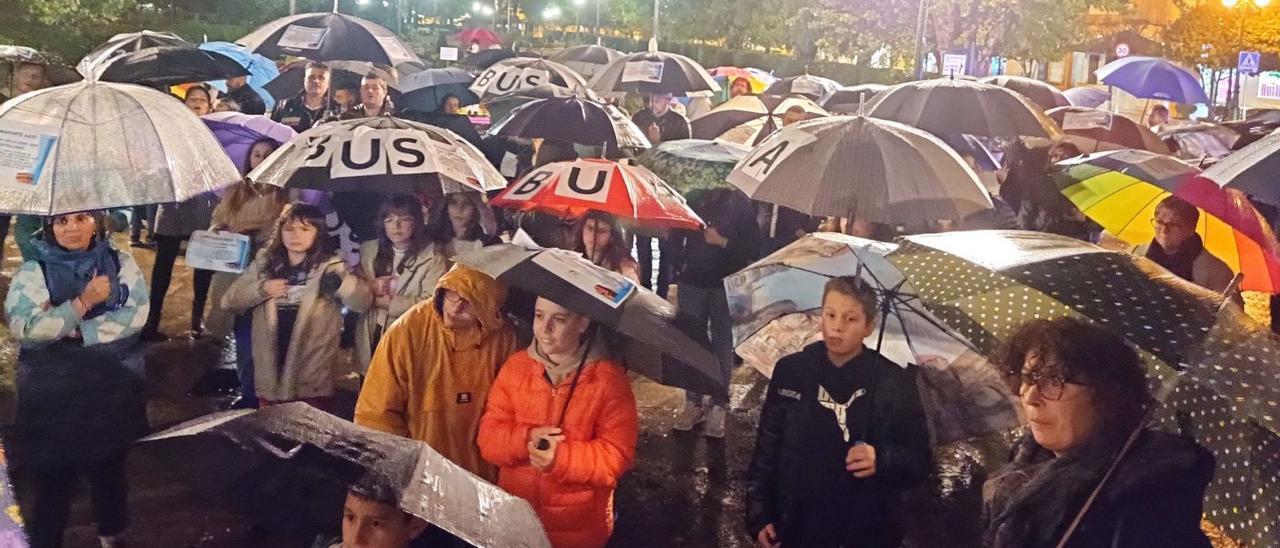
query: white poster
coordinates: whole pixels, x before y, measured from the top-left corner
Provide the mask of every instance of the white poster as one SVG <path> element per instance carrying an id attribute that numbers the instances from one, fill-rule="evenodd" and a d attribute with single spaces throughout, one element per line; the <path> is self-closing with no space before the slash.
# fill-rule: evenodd
<path id="1" fill-rule="evenodd" d="M 657 83 L 662 81 L 664 66 L 664 62 L 658 61 L 630 61 L 625 64 L 621 80 L 622 83 L 634 82 L 642 82 Z"/>
<path id="2" fill-rule="evenodd" d="M 1280 72 L 1262 72 L 1257 75 L 1258 81 L 1258 91 L 1257 95 L 1259 99 L 1280 100 Z"/>
<path id="3" fill-rule="evenodd" d="M 942 76 L 957 76 L 966 74 L 967 59 L 967 55 L 963 54 L 944 54 L 943 59 L 943 65 Z"/>
<path id="4" fill-rule="evenodd" d="M 386 53 L 394 66 L 400 62 L 412 60 L 412 56 L 405 48 L 397 37 L 393 36 L 381 36 L 376 38 L 376 40 Z"/>
<path id="5" fill-rule="evenodd" d="M 805 131 L 792 127 L 784 128 L 772 138 L 766 140 L 736 166 L 736 170 L 758 182 L 764 181 L 774 169 L 797 150 L 815 141 L 816 137 Z"/>
<path id="6" fill-rule="evenodd" d="M 456 47 L 449 47 L 445 46 L 440 48 L 439 55 L 440 60 L 447 61 L 458 61 L 459 57 L 459 49 Z"/>
<path id="7" fill-rule="evenodd" d="M 555 186 L 555 195 L 568 198 L 603 203 L 607 202 L 613 178 L 612 176 L 615 165 L 611 163 L 575 162 L 569 167 L 560 171 L 560 183 Z"/>
<path id="8" fill-rule="evenodd" d="M 321 47 L 327 34 L 328 28 L 315 28 L 297 25 L 290 25 L 281 36 L 277 42 L 278 46 L 284 49 L 301 50 L 316 50 Z"/>
<path id="9" fill-rule="evenodd" d="M 803 94 L 815 96 L 824 96 L 825 94 L 821 86 L 815 81 L 809 78 L 798 78 L 793 80 L 791 93 L 796 94 Z"/>
<path id="10" fill-rule="evenodd" d="M 611 271 L 590 264 L 584 261 L 580 254 L 561 250 L 548 250 L 534 256 L 532 262 L 557 275 L 585 293 L 594 297 L 612 308 L 619 308 L 636 290 L 635 284 L 624 277 Z"/>
<path id="11" fill-rule="evenodd" d="M 391 137 L 390 132 L 361 127 L 354 130 L 349 138 L 344 140 L 335 151 L 330 166 L 330 174 L 332 178 L 343 178 L 380 175 L 388 172 L 384 152 L 385 142 Z"/>
<path id="12" fill-rule="evenodd" d="M 1112 125 L 1112 115 L 1104 111 L 1091 111 L 1087 112 L 1069 112 L 1065 113 L 1062 125 L 1063 131 L 1101 129 L 1110 130 Z"/>
<path id="13" fill-rule="evenodd" d="M 0 188 L 27 191 L 32 191 L 38 186 L 45 174 L 45 168 L 51 166 L 55 157 L 61 130 L 56 126 L 35 125 L 17 122 L 3 121 L 0 125 Z"/>
<path id="14" fill-rule="evenodd" d="M 227 231 L 211 232 L 202 230 L 193 232 L 187 244 L 186 261 L 188 267 L 240 274 L 250 261 L 250 236 Z"/>
<path id="15" fill-rule="evenodd" d="M 551 81 L 551 75 L 548 71 L 533 67 L 522 68 L 509 66 L 495 66 L 489 68 L 474 81 L 469 89 L 478 95 L 503 95 L 534 87 Z"/>

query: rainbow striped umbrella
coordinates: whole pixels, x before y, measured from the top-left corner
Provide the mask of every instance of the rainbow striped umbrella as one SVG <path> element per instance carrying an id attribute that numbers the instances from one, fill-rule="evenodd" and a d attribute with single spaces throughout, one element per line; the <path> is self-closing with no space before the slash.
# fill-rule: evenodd
<path id="1" fill-rule="evenodd" d="M 1167 196 L 1175 195 L 1198 207 L 1201 213 L 1197 229 L 1208 251 L 1226 263 L 1234 272 L 1243 274 L 1242 289 L 1280 294 L 1280 244 L 1263 217 L 1240 191 L 1225 189 L 1200 176 L 1199 169 L 1173 157 L 1140 150 L 1127 149 L 1083 156 L 1059 163 L 1060 170 L 1054 179 L 1060 191 L 1087 216 L 1117 238 L 1134 245 L 1146 244 L 1154 238 L 1153 220 L 1156 206 Z"/>

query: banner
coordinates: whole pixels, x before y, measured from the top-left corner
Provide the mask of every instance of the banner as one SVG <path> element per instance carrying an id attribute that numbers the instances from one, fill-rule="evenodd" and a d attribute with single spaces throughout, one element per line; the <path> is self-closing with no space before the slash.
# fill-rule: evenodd
<path id="1" fill-rule="evenodd" d="M 664 67 L 665 63 L 661 61 L 630 61 L 625 64 L 621 80 L 622 83 L 636 82 L 642 82 L 657 83 L 662 81 Z"/>
<path id="2" fill-rule="evenodd" d="M 56 155 L 57 146 L 60 136 L 60 127 L 37 125 L 8 121 L 2 121 L 0 125 L 0 188 L 30 192 L 36 189 L 44 177 L 47 167 L 51 167 Z"/>
<path id="3" fill-rule="evenodd" d="M 1069 112 L 1065 113 L 1061 129 L 1065 131 L 1080 130 L 1099 129 L 1110 130 L 1112 125 L 1112 115 L 1104 111 L 1091 111 L 1089 112 Z"/>
<path id="4" fill-rule="evenodd" d="M 201 269 L 233 273 L 242 273 L 251 259 L 250 254 L 251 245 L 249 236 L 227 231 L 214 232 L 199 230 L 193 232 L 187 244 L 186 262 L 189 267 Z"/>
<path id="5" fill-rule="evenodd" d="M 328 32 L 328 28 L 316 28 L 297 25 L 290 25 L 281 36 L 277 43 L 280 48 L 298 50 L 318 50 L 321 46 Z"/>

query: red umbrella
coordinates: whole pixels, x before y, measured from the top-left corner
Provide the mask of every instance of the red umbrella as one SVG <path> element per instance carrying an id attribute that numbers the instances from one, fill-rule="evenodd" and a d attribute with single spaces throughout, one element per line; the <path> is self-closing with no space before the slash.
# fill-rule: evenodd
<path id="1" fill-rule="evenodd" d="M 1050 109 L 1045 113 L 1060 126 L 1065 134 L 1064 140 L 1074 143 L 1085 153 L 1113 150 L 1130 149 L 1144 150 L 1169 155 L 1171 152 L 1161 138 L 1147 127 L 1122 116 L 1113 114 L 1103 110 L 1084 107 L 1067 106 Z"/>
<path id="2" fill-rule="evenodd" d="M 630 219 L 636 226 L 699 229 L 706 224 L 689 208 L 684 199 L 657 176 L 642 166 L 599 159 L 580 159 L 572 161 L 552 163 L 534 170 L 499 194 L 491 203 L 496 206 L 526 211 L 538 211 L 568 218 L 579 217 L 592 210 L 609 213 L 619 218 Z"/>
<path id="3" fill-rule="evenodd" d="M 485 28 L 470 28 L 459 32 L 456 36 L 457 42 L 464 48 L 468 47 L 473 41 L 477 42 L 482 49 L 486 49 L 493 45 L 501 44 L 501 37 L 495 32 Z"/>

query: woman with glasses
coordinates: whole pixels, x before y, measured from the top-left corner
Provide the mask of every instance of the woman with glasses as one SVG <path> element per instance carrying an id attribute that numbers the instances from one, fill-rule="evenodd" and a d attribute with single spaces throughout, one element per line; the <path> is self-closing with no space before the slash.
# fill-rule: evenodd
<path id="1" fill-rule="evenodd" d="M 1014 448 L 1012 462 L 984 485 L 985 546 L 1000 548 L 1111 546 L 1209 547 L 1209 542 L 1200 529 L 1204 492 L 1215 471 L 1213 455 L 1187 438 L 1145 426 L 1151 407 L 1157 404 L 1148 391 L 1145 372 L 1136 352 L 1113 333 L 1078 319 L 1064 318 L 1029 322 L 1016 329 L 993 361 L 1008 375 L 1012 389 L 1019 395 L 1028 431 Z M 1099 485 L 1096 497 L 1086 504 Z"/>

